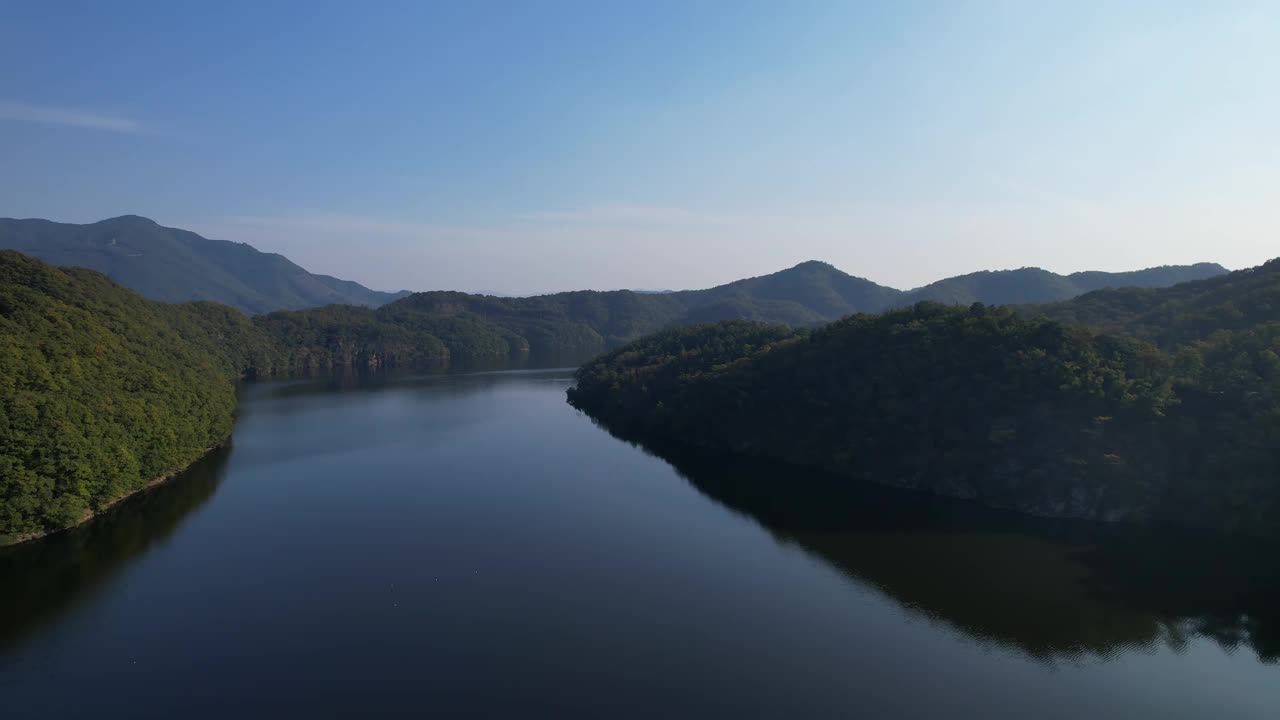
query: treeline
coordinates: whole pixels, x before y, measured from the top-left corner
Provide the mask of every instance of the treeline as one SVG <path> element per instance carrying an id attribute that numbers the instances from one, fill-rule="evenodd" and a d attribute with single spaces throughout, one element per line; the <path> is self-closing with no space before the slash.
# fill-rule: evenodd
<path id="1" fill-rule="evenodd" d="M 586 358 L 665 328 L 728 320 L 750 320 L 799 327 L 816 327 L 852 313 L 883 310 L 931 298 L 968 305 L 972 299 L 1012 302 L 1067 298 L 1110 283 L 1157 285 L 1224 272 L 1216 265 L 1158 268 L 1130 273 L 1081 273 L 1064 277 L 1036 269 L 981 273 L 949 279 L 907 293 L 844 273 L 823 262 L 806 262 L 785 270 L 708 289 L 662 293 L 580 291 L 521 298 L 496 297 L 453 292 L 420 292 L 373 310 L 335 307 L 269 315 L 255 320 L 272 334 L 287 339 L 290 347 L 304 349 L 303 354 L 289 361 L 294 364 L 401 364 L 438 359 L 442 344 L 451 359 L 480 359 L 527 355 Z"/>
<path id="2" fill-rule="evenodd" d="M 581 368 L 569 401 L 622 432 L 822 468 L 839 474 L 1046 515 L 1199 525 L 1265 535 L 1280 535 L 1280 302 L 1280 261 L 1261 268 L 1158 291 L 1106 291 L 1038 309 L 958 308 L 925 303 L 880 315 L 856 315 L 807 334 L 740 322 L 667 331 L 621 348 Z M 1064 324 L 1045 316 L 1086 323 L 1094 329 Z"/>

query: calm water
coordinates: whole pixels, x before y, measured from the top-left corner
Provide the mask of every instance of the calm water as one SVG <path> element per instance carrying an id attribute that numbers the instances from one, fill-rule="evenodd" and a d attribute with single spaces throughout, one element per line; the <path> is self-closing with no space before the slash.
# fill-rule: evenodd
<path id="1" fill-rule="evenodd" d="M 247 388 L 232 447 L 182 477 L 78 531 L 0 553 L 0 717 L 396 716 L 1210 718 L 1280 718 L 1280 588 L 1272 552 L 1216 538 L 1162 536 L 1020 521 L 947 504 L 865 490 L 762 464 L 648 451 L 616 439 L 564 403 L 568 372 L 521 372 L 424 377 L 396 381 L 267 383 Z"/>

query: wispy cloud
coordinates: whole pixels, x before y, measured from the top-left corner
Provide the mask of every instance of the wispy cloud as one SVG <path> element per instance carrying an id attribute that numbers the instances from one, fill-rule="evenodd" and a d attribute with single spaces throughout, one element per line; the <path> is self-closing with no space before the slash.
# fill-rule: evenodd
<path id="1" fill-rule="evenodd" d="M 79 109 L 35 105 L 23 102 L 10 100 L 0 100 L 0 119 L 41 124 L 75 127 L 115 132 L 136 134 L 145 132 L 146 128 L 135 119 L 122 115 Z"/>

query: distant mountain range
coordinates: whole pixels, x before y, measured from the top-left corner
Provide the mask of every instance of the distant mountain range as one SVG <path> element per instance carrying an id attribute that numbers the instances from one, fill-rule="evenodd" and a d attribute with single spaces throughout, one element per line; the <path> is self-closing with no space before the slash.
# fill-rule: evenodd
<path id="1" fill-rule="evenodd" d="M 1200 263 L 1187 266 L 1164 266 L 1135 271 L 1114 273 L 1095 271 L 1080 272 L 1064 276 L 1037 268 L 1024 268 L 1015 270 L 978 272 L 942 280 L 906 293 L 903 299 L 912 302 L 923 300 L 965 305 L 980 302 L 987 304 L 1032 304 L 1066 300 L 1095 290 L 1124 287 L 1160 288 L 1228 273 L 1227 269 L 1217 263 Z"/>
<path id="2" fill-rule="evenodd" d="M 1158 288 L 1224 274 L 1229 270 L 1216 263 L 1203 263 L 1187 266 L 1165 266 L 1130 272 L 1113 273 L 1093 271 L 1063 276 L 1038 268 L 980 272 L 944 279 L 914 290 L 902 291 L 844 273 L 826 262 L 810 261 L 773 274 L 742 280 L 706 290 L 668 293 L 688 306 L 687 322 L 738 319 L 763 320 L 798 326 L 820 324 L 857 312 L 877 312 L 925 301 L 964 305 L 980 302 L 990 305 L 1029 304 L 1063 301 L 1095 290 L 1112 287 Z"/>
<path id="3" fill-rule="evenodd" d="M 590 346 L 603 346 L 672 325 L 739 319 L 807 326 L 829 322 L 854 312 L 877 312 L 926 300 L 965 305 L 980 302 L 991 305 L 1041 303 L 1063 300 L 1106 287 L 1161 287 L 1227 273 L 1227 269 L 1214 263 L 1161 267 L 1124 273 L 1084 272 L 1064 276 L 1037 268 L 981 272 L 945 279 L 914 290 L 902 291 L 845 273 L 826 263 L 811 260 L 788 269 L 703 290 L 665 291 L 582 291 L 518 298 L 448 292 L 421 293 L 405 309 L 491 322 L 498 316 L 519 326 L 510 329 L 522 335 L 532 321 L 579 324 L 570 332 Z M 310 273 L 281 255 L 261 252 L 246 244 L 207 239 L 188 231 L 165 227 L 140 216 L 124 216 L 86 225 L 57 223 L 45 220 L 0 219 L 0 249 L 14 249 L 53 264 L 92 268 L 152 299 L 167 301 L 211 300 L 252 314 L 341 304 L 380 307 L 411 294 L 373 291 L 355 282 Z"/>
<path id="4" fill-rule="evenodd" d="M 251 314 L 284 309 L 299 309 L 332 304 L 348 304 L 376 307 L 408 294 L 374 291 L 354 282 L 308 272 L 281 255 L 261 252 L 247 244 L 207 239 L 190 231 L 164 227 L 145 217 L 128 215 L 83 225 L 60 223 L 37 219 L 0 219 L 0 249 L 12 249 L 56 265 L 85 267 L 96 270 L 151 299 L 172 302 L 207 300 L 229 305 Z"/>

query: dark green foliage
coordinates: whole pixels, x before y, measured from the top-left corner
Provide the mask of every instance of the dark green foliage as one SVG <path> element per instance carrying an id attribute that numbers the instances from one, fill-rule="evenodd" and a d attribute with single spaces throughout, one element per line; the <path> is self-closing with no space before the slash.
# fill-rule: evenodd
<path id="1" fill-rule="evenodd" d="M 189 231 L 163 227 L 148 219 L 136 216 L 124 216 L 86 225 L 78 225 L 37 220 L 0 219 L 0 248 L 14 249 L 57 265 L 87 267 L 99 271 L 147 297 L 168 302 L 207 300 L 229 305 L 249 313 L 305 308 L 337 303 L 378 306 L 404 295 L 373 291 L 353 282 L 308 272 L 281 255 L 261 252 L 246 244 L 207 239 Z"/>
<path id="2" fill-rule="evenodd" d="M 397 323 L 466 322 L 465 328 L 475 335 L 484 327 L 506 339 L 505 345 L 492 342 L 477 349 L 493 354 L 517 352 L 593 354 L 619 342 L 660 328 L 672 321 L 680 306 L 664 295 L 645 295 L 626 291 L 604 292 L 583 291 L 525 298 L 504 298 L 452 292 L 419 293 L 379 309 L 379 315 Z"/>
<path id="3" fill-rule="evenodd" d="M 146 300 L 90 270 L 54 268 L 14 252 L 0 251 L 0 542 L 64 527 L 156 478 L 182 468 L 230 435 L 235 404 L 234 371 L 240 353 L 253 354 L 253 344 L 227 353 L 225 341 L 257 336 L 240 314 L 206 305 L 168 306 Z"/>
<path id="4" fill-rule="evenodd" d="M 827 264 L 810 261 L 777 273 L 701 290 L 658 293 L 578 291 L 523 298 L 507 298 L 451 292 L 418 293 L 378 309 L 376 315 L 380 320 L 417 328 L 439 337 L 453 353 L 472 356 L 503 355 L 508 351 L 492 338 L 484 338 L 486 328 L 503 336 L 513 351 L 578 356 L 597 353 L 664 328 L 728 320 L 747 320 L 800 327 L 817 326 L 852 313 L 881 311 L 913 302 L 914 298 L 940 290 L 950 280 L 909 294 L 848 275 Z M 1084 273 L 1065 277 L 1039 270 L 984 273 L 957 279 L 966 289 L 942 300 L 969 303 L 971 297 L 1024 302 L 1070 297 L 1104 281 L 1152 284 L 1187 277 L 1202 277 L 1222 270 L 1219 266 L 1205 265 L 1182 268 L 1161 268 L 1133 273 Z M 445 327 L 429 325 L 426 319 L 452 319 L 456 325 Z"/>
<path id="5" fill-rule="evenodd" d="M 448 360 L 448 350 L 438 338 L 420 330 L 381 321 L 371 309 L 346 305 L 334 305 L 305 311 L 283 311 L 255 317 L 253 324 L 265 335 L 278 344 L 282 367 L 299 371 L 308 371 L 343 366 L 370 368 L 385 366 L 420 366 Z"/>
<path id="6" fill-rule="evenodd" d="M 1172 414 L 1168 448 L 1173 459 L 1170 495 L 1166 500 L 1165 513 L 1184 523 L 1203 523 L 1218 527 L 1256 532 L 1260 527 L 1280 535 L 1280 322 L 1268 322 L 1251 329 L 1215 332 L 1207 342 L 1198 342 L 1174 351 L 1186 379 L 1177 386 L 1180 403 Z"/>
<path id="7" fill-rule="evenodd" d="M 683 401 L 688 385 L 702 380 L 709 372 L 723 368 L 725 364 L 743 360 L 754 353 L 773 349 L 778 343 L 795 342 L 803 337 L 802 333 L 780 326 L 740 321 L 675 328 L 655 334 L 605 355 L 581 367 L 576 374 L 577 385 L 569 391 L 570 400 L 579 407 L 594 409 L 607 408 L 623 422 L 635 423 L 633 429 L 642 432 L 654 432 L 673 413 L 680 413 L 677 404 Z"/>
<path id="8" fill-rule="evenodd" d="M 1044 514 L 1128 515 L 1144 505 L 1142 483 L 1130 476 L 1152 470 L 1139 442 L 1171 401 L 1162 357 L 1154 348 L 1133 342 L 1096 337 L 1049 322 L 1020 320 L 1010 311 L 923 304 L 879 315 L 856 315 L 805 336 L 776 337 L 766 344 L 746 333 L 751 325 L 665 332 L 583 367 L 571 401 L 610 422 L 626 423 L 641 434 L 660 433 L 690 444 L 765 456 L 891 484 L 986 500 Z M 1080 483 L 1083 478 L 1106 478 L 1107 482 Z M 1118 476 L 1132 492 L 1119 492 Z M 672 353 L 672 342 L 685 349 Z"/>
<path id="9" fill-rule="evenodd" d="M 418 293 L 378 309 L 377 319 L 419 329 L 439 337 L 456 356 L 506 355 L 509 351 L 493 337 L 486 337 L 486 329 L 505 338 L 511 351 L 584 357 L 665 328 L 728 320 L 747 320 L 800 327 L 817 326 L 855 312 L 874 312 L 905 304 L 922 291 L 905 293 L 848 275 L 827 264 L 810 261 L 783 271 L 703 290 L 658 293 L 578 291 L 523 298 L 507 298 L 451 292 Z M 978 274 L 967 279 L 989 276 L 1004 278 L 1001 282 L 984 282 L 956 296 L 968 305 L 970 296 L 1038 300 L 1072 296 L 1084 291 L 1074 283 L 1084 274 L 1095 284 L 1106 279 L 1153 283 L 1185 276 L 1201 277 L 1221 269 L 1207 265 L 1187 268 L 1163 268 L 1124 274 L 1090 273 L 1064 277 L 1038 270 Z M 454 321 L 450 326 L 432 325 L 427 319 Z"/>
<path id="10" fill-rule="evenodd" d="M 803 336 L 745 323 L 666 331 L 624 347 L 581 368 L 569 401 L 623 432 L 814 466 L 840 474 L 1042 514 L 1200 525 L 1264 535 L 1280 534 L 1280 301 L 1280 261 L 1261 268 L 1157 291 L 1107 291 L 1039 310 L 1053 317 L 1088 318 L 1093 324 L 1139 336 L 1103 335 L 1011 310 L 974 305 L 966 309 L 927 304 L 879 315 L 856 315 Z"/>
<path id="11" fill-rule="evenodd" d="M 1024 309 L 1027 314 L 1042 314 L 1057 320 L 1085 325 L 1102 330 L 1141 337 L 1168 348 L 1208 338 L 1217 332 L 1228 330 L 1246 330 L 1263 323 L 1280 319 L 1280 258 L 1259 267 L 1157 290 L 1129 288 L 1093 292 L 1064 303 Z"/>

